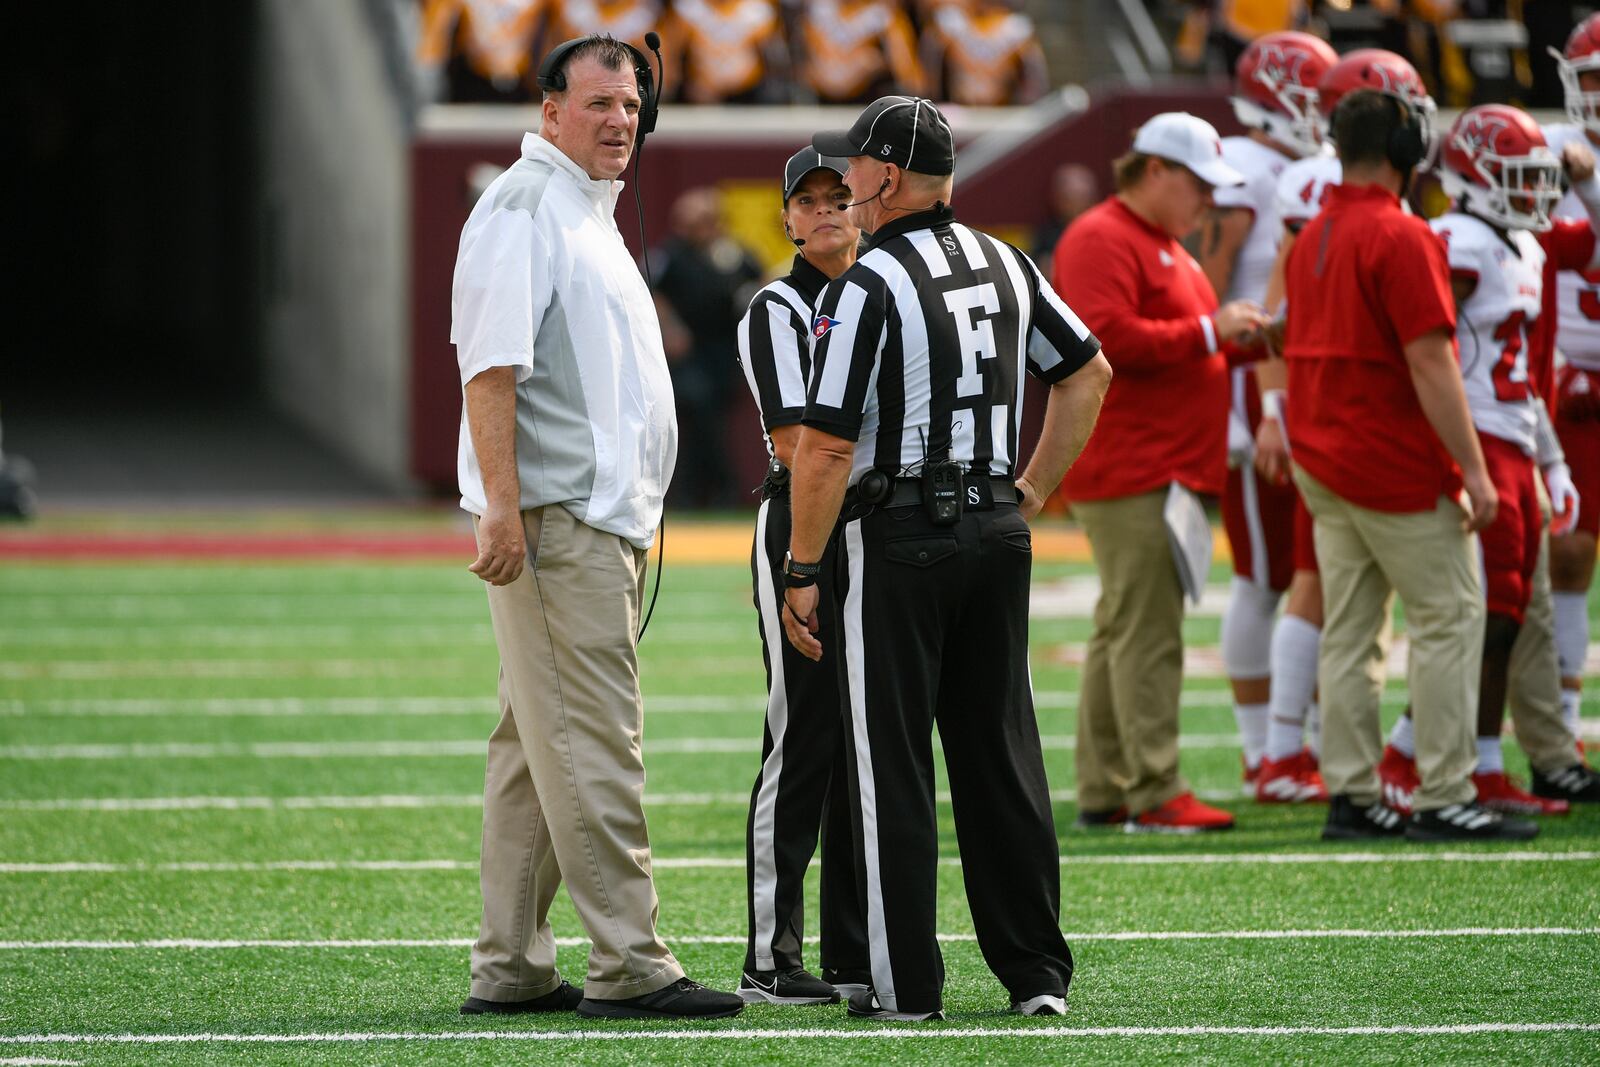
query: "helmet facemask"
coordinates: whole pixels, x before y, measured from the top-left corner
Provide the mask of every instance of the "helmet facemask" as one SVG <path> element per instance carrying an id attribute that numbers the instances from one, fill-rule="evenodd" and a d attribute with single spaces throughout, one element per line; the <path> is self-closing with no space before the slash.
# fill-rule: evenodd
<path id="1" fill-rule="evenodd" d="M 1486 221 L 1504 228 L 1543 232 L 1551 228 L 1551 213 L 1563 195 L 1560 163 L 1548 147 L 1536 146 L 1525 156 L 1502 156 L 1484 149 L 1475 154 L 1473 165 L 1481 184 L 1447 167 L 1440 171 L 1441 182 L 1447 195 L 1466 203 L 1471 212 Z"/>
<path id="2" fill-rule="evenodd" d="M 1564 104 L 1569 121 L 1596 135 L 1600 135 L 1600 91 L 1587 91 L 1582 88 L 1580 74 L 1600 71 L 1600 51 L 1571 60 L 1552 47 L 1550 52 L 1556 61 L 1559 75 L 1564 91 Z"/>
<path id="3" fill-rule="evenodd" d="M 1323 143 L 1323 124 L 1318 107 L 1318 94 L 1316 88 L 1292 83 L 1276 83 L 1262 72 L 1256 75 L 1258 81 L 1265 85 L 1282 110 L 1275 111 L 1247 98 L 1238 96 L 1231 98 L 1235 114 L 1242 125 L 1263 131 L 1272 139 L 1302 157 L 1313 155 L 1320 151 Z"/>

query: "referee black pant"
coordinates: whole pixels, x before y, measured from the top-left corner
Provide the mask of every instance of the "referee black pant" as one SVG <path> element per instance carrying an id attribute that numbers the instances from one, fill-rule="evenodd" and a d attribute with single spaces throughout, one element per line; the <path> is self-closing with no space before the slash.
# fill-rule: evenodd
<path id="1" fill-rule="evenodd" d="M 936 888 L 939 844 L 931 731 L 937 724 L 947 768 L 964 882 L 979 947 L 988 965 L 1015 999 L 1066 993 L 1074 964 L 1059 927 L 1060 882 L 1059 853 L 1032 696 L 1027 643 L 1031 547 L 1029 527 L 1013 502 L 965 513 L 955 526 L 934 526 L 919 504 L 875 510 L 844 524 L 837 538 L 837 616 L 843 639 L 844 696 L 851 722 L 850 749 L 873 983 L 881 1005 L 894 1011 L 923 1012 L 941 1009 L 944 971 L 936 933 Z"/>
<path id="2" fill-rule="evenodd" d="M 802 965 L 804 879 L 821 832 L 821 968 L 864 971 L 868 968 L 866 933 L 857 886 L 844 741 L 845 726 L 838 687 L 836 638 L 824 633 L 825 659 L 816 664 L 791 647 L 782 628 L 783 592 L 782 568 L 791 530 L 789 497 L 786 491 L 762 502 L 752 554 L 753 583 L 768 681 L 762 767 L 754 785 L 747 824 L 747 881 L 748 931 L 745 970 L 785 970 Z M 819 582 L 822 605 L 831 602 L 832 581 L 826 565 Z"/>

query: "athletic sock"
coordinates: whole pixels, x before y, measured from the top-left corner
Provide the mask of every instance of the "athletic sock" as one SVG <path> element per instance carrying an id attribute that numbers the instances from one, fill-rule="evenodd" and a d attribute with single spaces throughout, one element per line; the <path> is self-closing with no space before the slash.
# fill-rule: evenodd
<path id="1" fill-rule="evenodd" d="M 1247 767 L 1254 768 L 1259 765 L 1267 744 L 1269 709 L 1269 703 L 1242 704 L 1235 701 L 1234 714 L 1240 735 Z"/>
<path id="2" fill-rule="evenodd" d="M 1589 639 L 1589 624 L 1586 593 L 1578 592 L 1553 592 L 1552 597 L 1555 627 L 1555 638 L 1562 677 L 1582 678 Z"/>
<path id="3" fill-rule="evenodd" d="M 1388 743 L 1408 758 L 1415 758 L 1415 742 L 1412 718 L 1403 715 L 1397 722 L 1391 732 Z"/>
<path id="4" fill-rule="evenodd" d="M 1285 759 L 1300 751 L 1305 744 L 1305 727 L 1307 712 L 1316 689 L 1320 629 L 1306 620 L 1293 615 L 1285 614 L 1278 619 L 1273 635 L 1271 649 L 1272 677 L 1269 723 L 1266 742 L 1266 757 L 1275 760 Z"/>
<path id="5" fill-rule="evenodd" d="M 1562 688 L 1561 693 L 1562 718 L 1564 724 L 1575 739 L 1582 740 L 1579 732 L 1581 716 L 1581 690 L 1577 690 Z"/>
<path id="6" fill-rule="evenodd" d="M 1313 754 L 1320 762 L 1321 744 L 1321 730 L 1320 707 L 1318 701 L 1312 701 L 1308 707 L 1306 722 L 1306 731 L 1307 745 Z"/>
<path id="7" fill-rule="evenodd" d="M 1504 767 L 1501 740 L 1499 736 L 1477 737 L 1476 742 L 1478 760 L 1476 773 L 1480 774 L 1503 773 Z"/>

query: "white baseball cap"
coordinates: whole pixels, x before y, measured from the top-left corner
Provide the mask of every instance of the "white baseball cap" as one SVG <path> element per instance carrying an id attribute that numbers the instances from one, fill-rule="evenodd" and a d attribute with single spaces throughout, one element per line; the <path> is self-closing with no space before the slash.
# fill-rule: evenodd
<path id="1" fill-rule="evenodd" d="M 1223 161 L 1220 138 L 1215 128 L 1203 119 L 1185 112 L 1169 112 L 1156 115 L 1148 120 L 1136 131 L 1132 150 L 1182 165 L 1213 187 L 1234 186 L 1245 183 L 1244 176 Z"/>

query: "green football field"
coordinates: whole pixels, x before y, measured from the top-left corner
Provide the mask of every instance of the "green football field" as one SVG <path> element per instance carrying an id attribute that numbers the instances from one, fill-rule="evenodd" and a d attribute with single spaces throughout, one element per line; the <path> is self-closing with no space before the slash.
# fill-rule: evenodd
<path id="1" fill-rule="evenodd" d="M 948 968 L 947 1023 L 910 1027 L 851 1022 L 841 1008 L 749 1008 L 737 1019 L 701 1024 L 600 1024 L 575 1017 L 460 1017 L 478 911 L 476 880 L 484 742 L 495 719 L 496 660 L 483 592 L 462 561 L 443 563 L 10 563 L 0 564 L 0 1064 L 674 1062 L 715 1063 L 1376 1062 L 1600 1064 L 1600 809 L 1545 821 L 1542 836 L 1524 847 L 1326 846 L 1318 840 L 1321 810 L 1258 807 L 1239 798 L 1239 759 L 1223 679 L 1193 676 L 1185 690 L 1183 766 L 1199 791 L 1239 814 L 1235 833 L 1180 839 L 1075 829 L 1072 743 L 1078 660 L 1087 631 L 1084 565 L 1041 563 L 1036 572 L 1033 673 L 1063 855 L 1061 920 L 1078 963 L 1066 1019 L 1012 1018 L 971 937 L 947 794 L 941 800 L 940 926 Z M 647 805 L 661 896 L 660 926 L 693 978 L 729 989 L 738 981 L 744 932 L 743 836 L 746 799 L 758 766 L 764 684 L 745 567 L 670 565 L 641 658 L 646 701 Z M 584 934 L 563 896 L 554 919 L 564 975 L 582 981 Z M 1203 610 L 1185 624 L 1199 661 L 1214 660 L 1219 620 Z M 1393 681 L 1386 719 L 1404 704 L 1403 681 Z M 1508 764 L 1524 776 L 1527 766 L 1508 738 Z"/>

